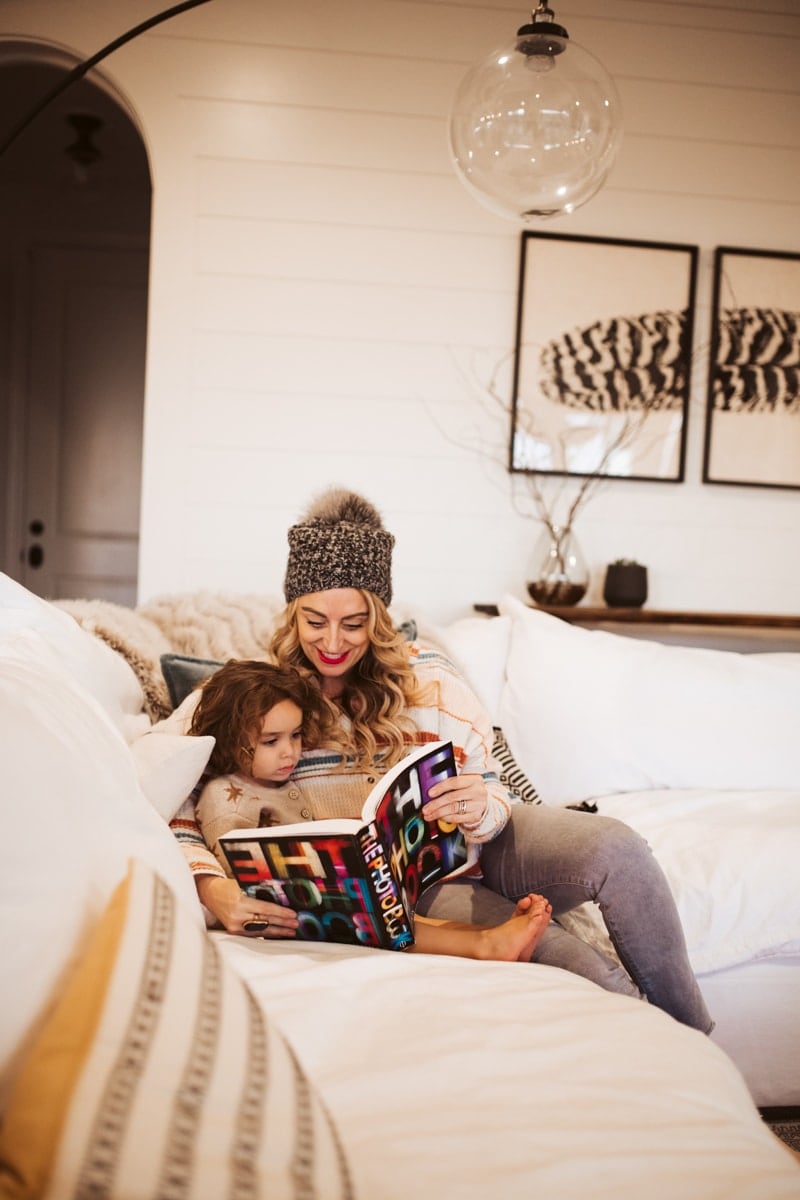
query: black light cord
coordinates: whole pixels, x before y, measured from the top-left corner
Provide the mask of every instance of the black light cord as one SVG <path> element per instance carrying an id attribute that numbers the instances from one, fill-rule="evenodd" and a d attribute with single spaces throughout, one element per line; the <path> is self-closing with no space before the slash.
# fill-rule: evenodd
<path id="1" fill-rule="evenodd" d="M 184 1 L 146 20 L 115 39 L 99 51 L 70 70 L 59 82 L 16 127 L 0 145 L 0 157 L 33 120 L 59 95 L 69 86 L 84 76 L 98 63 L 117 49 L 152 27 L 169 19 L 184 11 L 208 2 L 210 0 L 182 0 Z"/>

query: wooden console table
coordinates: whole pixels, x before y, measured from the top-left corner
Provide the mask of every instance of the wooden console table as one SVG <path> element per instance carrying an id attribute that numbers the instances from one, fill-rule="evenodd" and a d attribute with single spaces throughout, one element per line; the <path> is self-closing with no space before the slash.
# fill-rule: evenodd
<path id="1" fill-rule="evenodd" d="M 530 608 L 553 615 L 569 623 L 593 629 L 672 644 L 749 652 L 769 652 L 800 651 L 800 616 L 788 615 L 694 612 L 640 608 L 616 608 L 603 606 L 543 606 L 529 604 Z M 488 616 L 497 616 L 499 611 L 495 604 L 473 604 L 475 611 Z"/>

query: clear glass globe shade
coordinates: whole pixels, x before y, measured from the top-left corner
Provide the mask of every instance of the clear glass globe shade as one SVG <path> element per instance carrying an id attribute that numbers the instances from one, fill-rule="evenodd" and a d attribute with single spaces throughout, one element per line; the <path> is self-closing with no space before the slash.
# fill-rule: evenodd
<path id="1" fill-rule="evenodd" d="M 481 203 L 499 215 L 524 221 L 570 213 L 597 193 L 611 169 L 622 138 L 622 110 L 616 87 L 603 66 L 591 54 L 569 39 L 549 37 L 552 53 L 526 54 L 517 49 L 531 41 L 523 39 L 492 53 L 468 71 L 456 92 L 450 120 L 450 147 L 456 170 L 466 187 Z"/>

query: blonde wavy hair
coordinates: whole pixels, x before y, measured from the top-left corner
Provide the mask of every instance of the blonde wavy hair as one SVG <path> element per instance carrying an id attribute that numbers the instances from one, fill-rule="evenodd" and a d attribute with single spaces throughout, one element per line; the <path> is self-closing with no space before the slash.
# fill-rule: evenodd
<path id="1" fill-rule="evenodd" d="M 372 592 L 359 590 L 368 613 L 367 626 L 369 645 L 367 651 L 355 665 L 337 702 L 351 722 L 350 742 L 346 752 L 358 765 L 368 769 L 380 754 L 382 767 L 388 767 L 403 757 L 412 741 L 415 727 L 405 710 L 419 701 L 421 694 L 409 657 L 407 643 L 395 629 L 383 601 Z M 311 665 L 300 645 L 298 634 L 298 608 L 303 596 L 288 603 L 271 640 L 270 651 L 278 663 L 308 670 Z"/>

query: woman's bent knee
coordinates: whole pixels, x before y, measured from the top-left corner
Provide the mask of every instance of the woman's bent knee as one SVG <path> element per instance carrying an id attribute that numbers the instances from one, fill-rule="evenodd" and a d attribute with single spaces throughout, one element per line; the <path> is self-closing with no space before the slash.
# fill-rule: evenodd
<path id="1" fill-rule="evenodd" d="M 599 816 L 591 819 L 596 821 L 593 839 L 593 847 L 595 856 L 604 858 L 608 863 L 621 862 L 629 865 L 637 859 L 651 859 L 652 853 L 646 840 L 635 830 L 617 818 Z"/>

